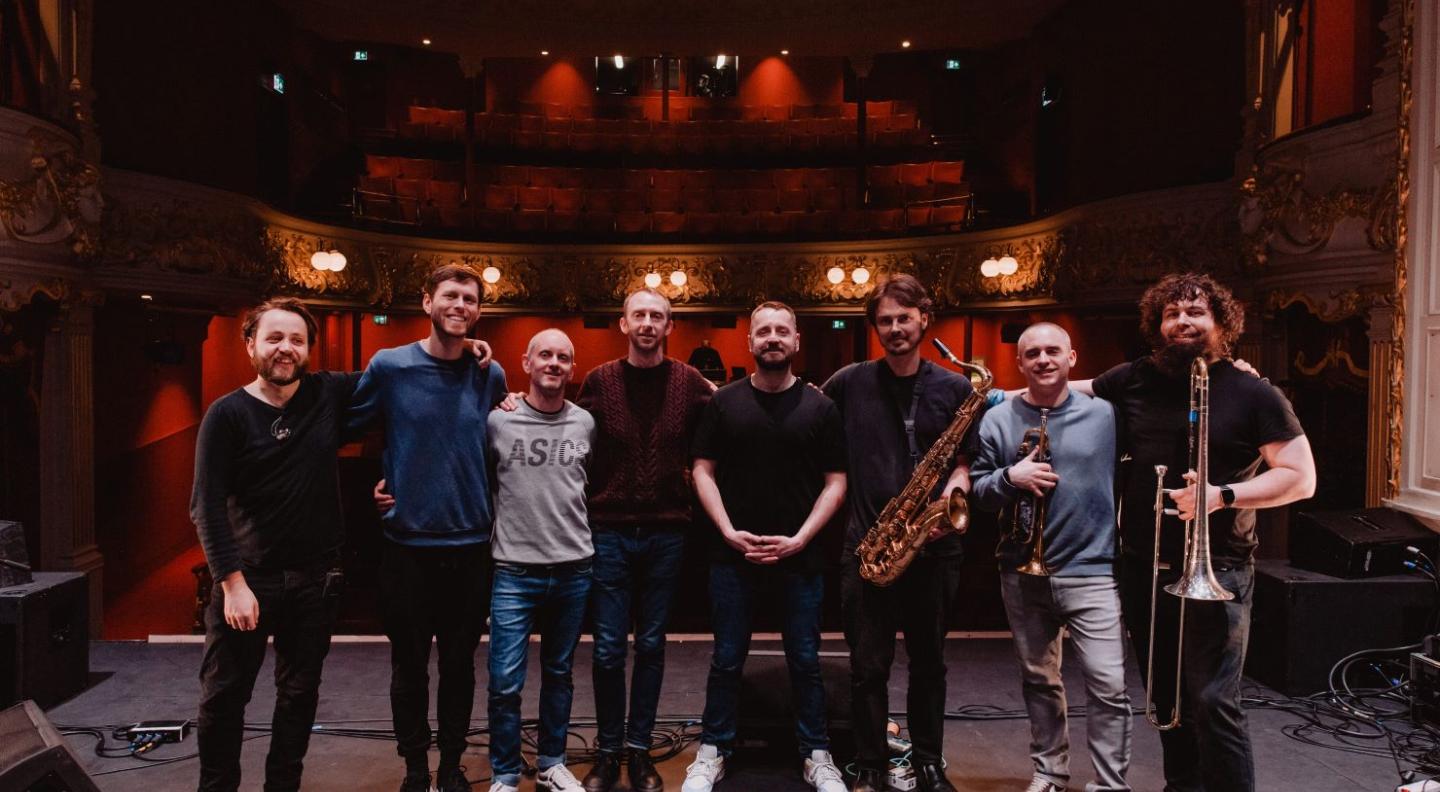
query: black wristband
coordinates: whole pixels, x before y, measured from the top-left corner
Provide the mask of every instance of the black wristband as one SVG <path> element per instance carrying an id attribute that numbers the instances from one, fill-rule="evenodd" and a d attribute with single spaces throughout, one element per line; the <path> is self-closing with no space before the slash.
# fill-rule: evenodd
<path id="1" fill-rule="evenodd" d="M 1232 488 L 1228 485 L 1223 484 L 1219 486 L 1222 502 L 1225 508 L 1232 508 L 1236 499 L 1236 495 Z"/>

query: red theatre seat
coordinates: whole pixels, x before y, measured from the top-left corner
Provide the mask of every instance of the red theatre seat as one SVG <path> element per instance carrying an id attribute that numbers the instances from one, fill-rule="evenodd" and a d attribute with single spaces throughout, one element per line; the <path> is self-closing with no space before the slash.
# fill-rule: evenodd
<path id="1" fill-rule="evenodd" d="M 543 209 L 535 209 L 533 210 L 522 210 L 515 213 L 512 220 L 513 227 L 516 232 L 536 233 L 546 230 L 548 211 Z"/>
<path id="2" fill-rule="evenodd" d="M 521 210 L 534 211 L 547 211 L 550 205 L 549 188 L 545 187 L 523 187 L 518 189 L 518 205 Z"/>
<path id="3" fill-rule="evenodd" d="M 810 195 L 805 189 L 783 189 L 778 191 L 778 197 L 777 201 L 779 210 L 783 212 L 805 212 L 811 209 Z"/>
<path id="4" fill-rule="evenodd" d="M 650 215 L 642 211 L 620 211 L 615 214 L 615 229 L 617 233 L 626 234 L 641 234 L 650 231 Z"/>
<path id="5" fill-rule="evenodd" d="M 903 230 L 905 226 L 905 215 L 903 209 L 873 209 L 868 211 L 870 215 L 870 226 L 872 230 L 883 232 L 891 232 Z"/>
<path id="6" fill-rule="evenodd" d="M 938 161 L 932 164 L 931 180 L 937 184 L 959 184 L 963 179 L 965 161 Z"/>
<path id="7" fill-rule="evenodd" d="M 581 223 L 582 215 L 579 211 L 567 210 L 561 210 L 557 208 L 551 212 L 549 219 L 549 230 L 560 233 L 572 233 L 581 230 Z"/>
<path id="8" fill-rule="evenodd" d="M 913 206 L 905 209 L 905 221 L 906 227 L 911 229 L 924 227 L 929 225 L 931 221 L 931 206 Z"/>
<path id="9" fill-rule="evenodd" d="M 563 212 L 580 212 L 584 205 L 584 191 L 578 188 L 570 187 L 557 187 L 551 189 L 550 194 L 552 208 L 558 213 Z"/>
<path id="10" fill-rule="evenodd" d="M 459 206 L 461 202 L 463 186 L 457 181 L 437 181 L 428 182 L 428 197 L 438 205 L 449 206 Z"/>
<path id="11" fill-rule="evenodd" d="M 670 211 L 660 211 L 651 213 L 651 230 L 658 234 L 679 234 L 684 227 L 687 215 Z"/>
<path id="12" fill-rule="evenodd" d="M 688 235 L 703 237 L 715 236 L 721 226 L 721 215 L 709 212 L 697 212 L 684 214 L 684 232 Z"/>
<path id="13" fill-rule="evenodd" d="M 510 211 L 514 209 L 517 202 L 516 187 L 505 185 L 490 184 L 485 187 L 484 207 L 489 210 L 502 211 Z"/>
<path id="14" fill-rule="evenodd" d="M 784 236 L 792 233 L 795 213 L 786 213 L 772 212 L 752 215 L 755 219 L 756 233 L 767 236 Z"/>
<path id="15" fill-rule="evenodd" d="M 839 233 L 852 236 L 865 234 L 870 230 L 872 212 L 861 209 L 846 209 L 837 214 L 837 229 Z"/>
<path id="16" fill-rule="evenodd" d="M 932 208 L 931 219 L 931 225 L 953 228 L 962 225 L 966 219 L 966 205 L 962 203 L 936 205 Z"/>
<path id="17" fill-rule="evenodd" d="M 900 165 L 899 181 L 903 184 L 910 186 L 918 186 L 930 184 L 931 162 L 923 163 L 908 163 Z"/>
<path id="18" fill-rule="evenodd" d="M 677 189 L 666 189 L 656 188 L 648 192 L 648 209 L 653 212 L 681 212 L 681 192 Z"/>

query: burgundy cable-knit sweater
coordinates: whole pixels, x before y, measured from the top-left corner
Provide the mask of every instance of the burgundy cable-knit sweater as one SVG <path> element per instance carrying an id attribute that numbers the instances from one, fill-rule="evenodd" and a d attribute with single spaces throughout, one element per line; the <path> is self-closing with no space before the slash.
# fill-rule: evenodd
<path id="1" fill-rule="evenodd" d="M 589 475 L 588 510 L 592 524 L 609 525 L 641 524 L 645 525 L 688 524 L 692 514 L 693 493 L 691 485 L 689 443 L 701 413 L 712 392 L 712 386 L 695 368 L 669 357 L 652 369 L 638 369 L 622 359 L 601 364 L 585 377 L 576 402 L 595 416 L 596 438 Z"/>

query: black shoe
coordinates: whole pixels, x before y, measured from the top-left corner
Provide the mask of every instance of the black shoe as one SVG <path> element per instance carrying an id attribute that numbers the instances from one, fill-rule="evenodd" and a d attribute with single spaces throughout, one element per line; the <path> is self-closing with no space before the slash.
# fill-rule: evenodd
<path id="1" fill-rule="evenodd" d="M 582 782 L 586 792 L 609 792 L 619 778 L 621 770 L 621 762 L 619 753 L 612 751 L 600 751 L 593 766 Z"/>
<path id="2" fill-rule="evenodd" d="M 399 792 L 429 792 L 430 788 L 430 777 L 428 772 L 417 772 L 407 772 L 399 788 Z"/>
<path id="3" fill-rule="evenodd" d="M 937 763 L 925 763 L 917 766 L 916 771 L 919 783 L 918 787 L 921 792 L 959 792 L 947 779 L 943 767 Z"/>
<path id="4" fill-rule="evenodd" d="M 651 756 L 648 750 L 629 748 L 628 753 L 628 779 L 632 792 L 662 792 L 664 785 L 663 780 L 656 770 Z"/>
<path id="5" fill-rule="evenodd" d="M 460 767 L 438 770 L 436 780 L 436 789 L 440 792 L 470 792 L 472 786 Z"/>
<path id="6" fill-rule="evenodd" d="M 852 792 L 886 792 L 887 788 L 886 774 L 881 770 L 861 767 L 858 771 L 858 775 L 852 787 Z"/>

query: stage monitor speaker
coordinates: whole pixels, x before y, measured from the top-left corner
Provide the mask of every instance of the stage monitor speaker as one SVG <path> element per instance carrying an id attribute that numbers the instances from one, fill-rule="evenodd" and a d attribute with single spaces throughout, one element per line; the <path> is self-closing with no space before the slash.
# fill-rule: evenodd
<path id="1" fill-rule="evenodd" d="M 1292 564 L 1296 567 L 1339 577 L 1350 578 L 1405 574 L 1406 546 L 1415 546 L 1436 562 L 1440 539 L 1408 514 L 1385 508 L 1359 510 L 1299 513 L 1289 533 L 1289 553 Z"/>
<path id="2" fill-rule="evenodd" d="M 737 743 L 739 747 L 796 750 L 795 721 L 789 673 L 783 651 L 752 649 L 746 661 L 739 697 L 737 732 Z M 849 656 L 842 652 L 830 652 L 822 650 L 820 659 L 822 680 L 826 696 L 826 716 L 833 753 L 839 757 L 853 754 L 853 734 L 851 724 Z"/>
<path id="3" fill-rule="evenodd" d="M 1435 601 L 1435 584 L 1417 574 L 1361 579 L 1345 579 L 1296 568 L 1278 560 L 1261 560 L 1256 563 L 1248 656 L 1245 671 L 1248 676 L 1290 696 L 1306 695 L 1329 688 L 1329 671 L 1338 660 L 1358 650 L 1406 645 L 1424 637 Z"/>
<path id="4" fill-rule="evenodd" d="M 33 699 L 44 707 L 53 706 L 84 689 L 88 682 L 89 638 L 87 580 L 83 573 L 36 572 L 30 584 L 0 589 L 0 707 L 25 699 Z"/>
<path id="5" fill-rule="evenodd" d="M 64 739 L 50 723 L 40 708 L 32 701 L 24 701 L 0 712 L 0 789 L 9 792 L 99 792 L 99 788 L 82 768 L 81 764 Z"/>

